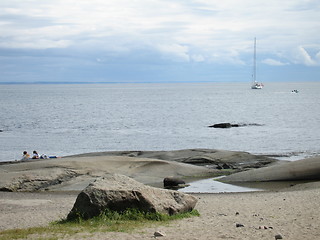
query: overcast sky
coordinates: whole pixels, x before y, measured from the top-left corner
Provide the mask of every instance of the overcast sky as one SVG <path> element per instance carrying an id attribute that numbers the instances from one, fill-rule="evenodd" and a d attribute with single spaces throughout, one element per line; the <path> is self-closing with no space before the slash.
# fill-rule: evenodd
<path id="1" fill-rule="evenodd" d="M 253 40 L 257 37 L 257 48 L 258 80 L 263 82 L 274 81 L 320 81 L 320 0 L 160 0 L 14 0 L 0 0 L 0 82 L 66 81 L 75 82 L 136 82 L 211 81 L 251 81 L 253 48 Z"/>

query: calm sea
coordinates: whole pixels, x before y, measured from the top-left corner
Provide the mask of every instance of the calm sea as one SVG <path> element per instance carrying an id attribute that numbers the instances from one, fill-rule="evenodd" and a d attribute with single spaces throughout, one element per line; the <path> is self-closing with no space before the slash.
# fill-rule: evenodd
<path id="1" fill-rule="evenodd" d="M 1 148 L 0 161 L 19 160 L 24 150 L 31 152 L 35 150 L 42 154 L 63 156 L 80 153 L 116 150 L 167 150 L 193 148 L 204 148 L 245 151 L 256 154 L 274 154 L 288 157 L 293 160 L 320 153 L 320 82 L 310 82 L 306 83 L 266 83 L 263 90 L 251 90 L 247 83 L 179 83 L 147 84 L 68 84 L 0 85 L 0 144 Z M 224 122 L 262 125 L 225 129 L 208 128 L 208 125 Z M 298 89 L 300 93 L 290 93 L 294 89 Z"/>

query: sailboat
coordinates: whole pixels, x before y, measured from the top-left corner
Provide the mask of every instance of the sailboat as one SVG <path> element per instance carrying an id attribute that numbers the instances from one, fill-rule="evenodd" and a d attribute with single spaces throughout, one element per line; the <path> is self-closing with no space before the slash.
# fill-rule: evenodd
<path id="1" fill-rule="evenodd" d="M 262 89 L 264 85 L 263 84 L 256 81 L 256 38 L 254 38 L 254 47 L 253 64 L 253 70 L 252 79 L 253 77 L 252 82 L 251 89 Z"/>

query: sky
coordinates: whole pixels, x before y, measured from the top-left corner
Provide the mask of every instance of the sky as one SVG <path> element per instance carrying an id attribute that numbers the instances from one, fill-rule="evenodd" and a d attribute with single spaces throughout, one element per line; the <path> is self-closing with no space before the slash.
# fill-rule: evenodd
<path id="1" fill-rule="evenodd" d="M 257 38 L 257 80 L 262 82 L 287 81 L 320 81 L 320 0 L 314 0 L 150 0 L 0 0 L 0 83 L 9 82 L 212 82 L 252 82 L 253 50 L 254 38 Z"/>

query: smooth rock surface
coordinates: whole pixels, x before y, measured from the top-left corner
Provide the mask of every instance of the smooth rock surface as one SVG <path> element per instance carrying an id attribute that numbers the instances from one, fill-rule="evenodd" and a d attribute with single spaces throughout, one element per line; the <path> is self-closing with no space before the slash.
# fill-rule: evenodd
<path id="1" fill-rule="evenodd" d="M 220 180 L 227 182 L 243 182 L 266 181 L 286 181 L 309 180 L 320 180 L 320 156 L 310 158 L 304 159 L 291 162 L 284 162 L 276 164 L 271 166 L 258 169 L 254 169 L 246 171 L 233 174 L 225 177 Z"/>
<path id="2" fill-rule="evenodd" d="M 5 191 L 41 191 L 45 190 L 56 191 L 81 191 L 91 182 L 95 180 L 98 176 L 103 176 L 108 173 L 116 173 L 125 175 L 138 181 L 145 184 L 162 187 L 164 178 L 168 176 L 184 179 L 188 177 L 196 177 L 207 178 L 213 175 L 219 175 L 223 166 L 227 166 L 234 171 L 240 171 L 250 168 L 257 168 L 277 162 L 277 160 L 263 156 L 258 156 L 243 152 L 229 151 L 210 149 L 183 149 L 185 150 L 165 151 L 133 151 L 105 152 L 91 153 L 53 159 L 45 159 L 0 163 L 0 190 Z"/>

